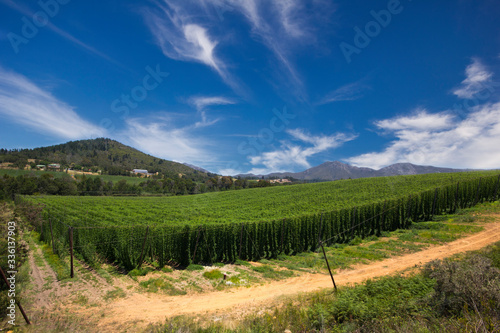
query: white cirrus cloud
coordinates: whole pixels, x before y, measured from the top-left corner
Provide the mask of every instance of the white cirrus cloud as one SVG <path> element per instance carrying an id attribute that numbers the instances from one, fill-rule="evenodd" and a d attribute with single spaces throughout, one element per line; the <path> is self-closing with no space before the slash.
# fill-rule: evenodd
<path id="1" fill-rule="evenodd" d="M 249 157 L 250 163 L 255 167 L 248 173 L 260 174 L 274 172 L 292 171 L 297 168 L 306 169 L 311 167 L 308 159 L 313 156 L 329 150 L 340 147 L 344 143 L 355 139 L 357 136 L 352 134 L 338 133 L 331 135 L 312 135 L 301 129 L 295 129 L 285 131 L 291 136 L 291 140 L 284 140 L 280 142 L 281 144 L 280 148 L 273 151 L 264 152 L 259 155 Z M 300 144 L 293 143 L 299 140 Z"/>
<path id="2" fill-rule="evenodd" d="M 414 115 L 379 121 L 375 123 L 378 128 L 394 135 L 395 139 L 381 152 L 372 152 L 349 158 L 344 161 L 357 166 L 369 167 L 377 169 L 395 163 L 406 162 L 423 165 L 430 165 L 442 167 L 486 169 L 500 168 L 500 103 L 491 103 L 475 107 L 463 121 L 452 117 L 446 112 L 432 114 L 422 111 Z"/>
<path id="3" fill-rule="evenodd" d="M 160 116 L 156 117 L 153 115 L 147 118 L 131 118 L 126 120 L 126 127 L 123 132 L 119 135 L 122 141 L 142 151 L 155 156 L 169 160 L 178 161 L 183 163 L 204 164 L 213 160 L 213 155 L 208 153 L 207 148 L 211 144 L 205 137 L 196 135 L 192 130 L 192 126 L 184 127 L 176 127 L 173 120 L 168 117 Z"/>
<path id="4" fill-rule="evenodd" d="M 203 127 L 211 125 L 218 121 L 220 119 L 208 120 L 206 113 L 206 109 L 211 106 L 218 105 L 231 105 L 236 103 L 236 102 L 228 98 L 220 96 L 197 96 L 191 97 L 188 101 L 188 103 L 194 106 L 197 110 L 202 120 L 195 124 L 195 127 Z"/>
<path id="5" fill-rule="evenodd" d="M 238 33 L 224 21 L 224 16 L 229 15 L 236 17 L 241 16 L 249 23 L 249 36 L 272 52 L 270 71 L 272 78 L 266 78 L 279 92 L 287 92 L 301 99 L 306 99 L 306 93 L 301 77 L 294 64 L 292 57 L 302 45 L 316 46 L 318 22 L 327 23 L 329 14 L 334 6 L 329 1 L 317 0 L 308 3 L 298 0 L 265 1 L 261 0 L 203 0 L 195 1 L 173 0 L 152 0 L 154 6 L 146 8 L 143 12 L 145 22 L 165 55 L 170 58 L 183 61 L 193 61 L 205 64 L 214 70 L 239 96 L 248 96 L 248 89 L 229 71 L 239 59 L 231 63 L 224 62 L 220 56 L 219 43 L 236 39 L 233 35 Z"/>
<path id="6" fill-rule="evenodd" d="M 316 13 L 321 13 L 325 14 L 331 12 L 331 4 L 321 1 L 315 1 L 309 4 L 313 9 L 309 11 L 304 1 L 294 0 L 264 1 L 260 0 L 247 0 L 243 1 L 235 0 L 213 0 L 213 5 L 229 7 L 243 15 L 249 23 L 254 39 L 265 45 L 273 54 L 281 70 L 275 75 L 280 84 L 275 85 L 277 89 L 291 90 L 297 98 L 306 99 L 306 95 L 302 79 L 291 59 L 298 46 L 307 44 L 314 45 L 317 37 L 314 28 L 320 20 L 327 22 Z"/>
<path id="7" fill-rule="evenodd" d="M 233 100 L 225 97 L 219 96 L 197 96 L 189 98 L 189 103 L 195 106 L 198 111 L 204 110 L 207 107 L 214 105 L 226 105 L 235 104 L 237 103 Z"/>
<path id="8" fill-rule="evenodd" d="M 322 99 L 317 103 L 319 105 L 343 101 L 351 101 L 359 99 L 363 97 L 366 91 L 370 90 L 372 88 L 365 83 L 365 79 L 361 79 L 361 80 L 351 83 L 342 86 L 329 93 Z"/>
<path id="9" fill-rule="evenodd" d="M 491 79 L 493 75 L 486 67 L 478 58 L 473 58 L 471 64 L 467 66 L 465 71 L 466 75 L 466 79 L 462 80 L 460 87 L 456 88 L 453 92 L 457 97 L 464 99 L 470 99 L 483 90 L 488 88 L 492 81 Z"/>
<path id="10" fill-rule="evenodd" d="M 236 92 L 244 95 L 244 91 L 240 82 L 227 70 L 227 66 L 222 59 L 216 55 L 216 50 L 218 42 L 214 36 L 210 34 L 205 26 L 206 20 L 199 19 L 201 15 L 198 7 L 204 3 L 189 2 L 174 0 L 153 1 L 155 7 L 147 7 L 142 12 L 146 24 L 155 38 L 164 55 L 175 60 L 197 62 L 208 66 L 218 74 L 227 85 L 228 85 Z"/>
<path id="11" fill-rule="evenodd" d="M 75 112 L 74 108 L 56 98 L 49 92 L 38 86 L 23 75 L 10 71 L 4 69 L 0 67 L 0 116 L 7 118 L 11 122 L 23 125 L 30 129 L 42 134 L 70 140 L 92 138 L 106 136 L 106 130 L 91 123 L 83 119 Z"/>

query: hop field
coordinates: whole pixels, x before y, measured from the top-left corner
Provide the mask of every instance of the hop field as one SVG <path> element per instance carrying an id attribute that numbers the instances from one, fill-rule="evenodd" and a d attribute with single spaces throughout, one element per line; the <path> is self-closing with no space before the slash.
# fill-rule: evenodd
<path id="1" fill-rule="evenodd" d="M 473 172 L 373 178 L 223 192 L 177 197 L 28 197 L 23 199 L 29 203 L 43 206 L 44 223 L 51 222 L 54 236 L 50 235 L 47 227 L 38 226 L 43 238 L 51 241 L 51 236 L 61 252 L 69 245 L 68 230 L 73 229 L 75 250 L 91 264 L 102 259 L 117 263 L 127 269 L 132 269 L 145 259 L 157 263 L 162 267 L 167 264 L 211 263 L 216 261 L 253 260 L 275 257 L 280 253 L 291 254 L 317 249 L 321 240 L 328 244 L 346 242 L 357 236 L 362 237 L 409 226 L 412 222 L 429 219 L 433 215 L 471 206 L 479 202 L 497 200 L 500 179 L 498 171 Z"/>
<path id="2" fill-rule="evenodd" d="M 31 202 L 44 204 L 46 212 L 53 218 L 75 227 L 89 226 L 172 225 L 226 223 L 245 223 L 297 217 L 384 201 L 399 198 L 431 189 L 496 174 L 493 172 L 468 172 L 466 173 L 440 174 L 371 178 L 310 184 L 209 193 L 199 195 L 171 197 L 67 197 L 48 196 L 28 198 Z"/>

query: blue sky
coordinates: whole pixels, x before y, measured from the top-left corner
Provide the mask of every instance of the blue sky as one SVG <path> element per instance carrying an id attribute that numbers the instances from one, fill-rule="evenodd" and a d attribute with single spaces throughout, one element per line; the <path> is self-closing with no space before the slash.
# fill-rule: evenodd
<path id="1" fill-rule="evenodd" d="M 158 157 L 197 165 L 221 174 L 262 173 L 277 171 L 301 171 L 324 162 L 338 160 L 352 165 L 379 168 L 398 162 L 461 168 L 500 168 L 500 2 L 493 0 L 424 1 L 410 0 L 361 1 L 293 0 L 158 0 L 144 1 L 118 0 L 98 1 L 52 0 L 30 1 L 0 0 L 0 146 L 4 148 L 31 148 L 96 137 L 109 137 Z"/>

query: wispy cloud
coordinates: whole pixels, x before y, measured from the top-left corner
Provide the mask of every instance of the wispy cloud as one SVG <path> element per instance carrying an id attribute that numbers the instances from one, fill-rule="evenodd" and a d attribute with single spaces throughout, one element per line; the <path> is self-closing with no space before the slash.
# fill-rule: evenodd
<path id="1" fill-rule="evenodd" d="M 209 107 L 215 105 L 226 105 L 235 104 L 236 102 L 232 100 L 225 97 L 217 96 L 197 96 L 189 98 L 188 102 L 196 108 L 201 117 L 201 121 L 196 123 L 194 127 L 203 127 L 211 125 L 218 121 L 220 119 L 209 120 L 207 119 L 206 110 Z"/>
<path id="2" fill-rule="evenodd" d="M 493 75 L 482 63 L 478 58 L 473 58 L 472 63 L 468 65 L 465 72 L 466 74 L 466 79 L 463 80 L 459 88 L 455 89 L 453 93 L 460 98 L 466 99 L 470 99 L 483 90 L 487 84 L 491 83 L 491 79 Z"/>
<path id="3" fill-rule="evenodd" d="M 353 140 L 358 136 L 352 134 L 338 133 L 331 135 L 312 135 L 301 129 L 286 130 L 292 140 L 283 140 L 279 149 L 273 151 L 265 152 L 259 155 L 250 157 L 250 163 L 255 167 L 248 172 L 256 174 L 275 172 L 292 171 L 298 168 L 302 170 L 312 167 L 308 161 L 308 159 L 317 154 L 339 147 L 346 142 Z M 300 142 L 300 144 L 294 143 L 295 142 Z"/>
<path id="4" fill-rule="evenodd" d="M 365 79 L 364 79 L 351 83 L 350 83 L 340 87 L 326 95 L 326 96 L 317 103 L 319 105 L 325 104 L 342 101 L 350 101 L 359 99 L 363 97 L 366 92 L 372 88 L 365 83 Z"/>
<path id="5" fill-rule="evenodd" d="M 235 104 L 236 102 L 231 99 L 225 97 L 219 96 L 194 96 L 196 97 L 191 97 L 189 100 L 190 104 L 194 105 L 198 111 L 203 111 L 206 107 L 214 105 L 224 105 Z"/>
<path id="6" fill-rule="evenodd" d="M 49 92 L 39 87 L 34 83 L 25 77 L 17 73 L 0 68 L 0 115 L 6 118 L 11 122 L 20 124 L 45 135 L 72 140 L 103 136 L 107 135 L 105 130 L 83 119 L 75 112 L 74 108 L 59 100 Z"/>
<path id="7" fill-rule="evenodd" d="M 310 44 L 314 43 L 316 36 L 313 31 L 313 22 L 316 18 L 311 15 L 302 1 L 296 0 L 271 1 L 249 0 L 244 1 L 234 0 L 228 0 L 226 1 L 214 1 L 215 6 L 223 4 L 230 6 L 243 15 L 250 24 L 253 37 L 263 44 L 274 53 L 275 58 L 281 70 L 278 76 L 279 84 L 275 87 L 284 87 L 288 90 L 292 90 L 293 94 L 302 99 L 306 99 L 306 95 L 303 83 L 301 78 L 291 59 L 294 50 L 296 50 L 298 45 Z M 314 8 L 313 12 L 328 12 L 331 6 L 324 2 L 318 1 L 314 1 L 311 5 L 319 8 Z"/>
<path id="8" fill-rule="evenodd" d="M 195 164 L 206 164 L 214 159 L 213 155 L 208 153 L 207 148 L 211 143 L 205 138 L 201 136 L 197 136 L 189 127 L 177 127 L 171 119 L 167 117 L 158 117 L 153 116 L 146 118 L 131 118 L 126 120 L 126 128 L 120 136 L 121 140 L 143 151 L 152 155 L 170 160 Z"/>
<path id="9" fill-rule="evenodd" d="M 237 93 L 244 96 L 243 84 L 227 69 L 234 65 L 223 60 L 217 52 L 220 43 L 228 39 L 230 29 L 219 28 L 225 24 L 222 15 L 242 15 L 249 24 L 251 37 L 269 49 L 273 55 L 273 69 L 279 69 L 274 72 L 275 89 L 287 91 L 301 99 L 306 99 L 306 93 L 301 77 L 293 63 L 292 56 L 299 47 L 305 45 L 313 45 L 317 35 L 314 30 L 315 22 L 325 19 L 317 16 L 317 12 L 326 13 L 331 12 L 332 5 L 325 1 L 316 0 L 306 6 L 303 1 L 295 0 L 268 1 L 256 0 L 202 0 L 193 2 L 180 0 L 154 0 L 155 8 L 148 8 L 144 10 L 144 18 L 162 51 L 168 57 L 177 60 L 199 62 L 210 67 Z"/>
<path id="10" fill-rule="evenodd" d="M 349 158 L 346 161 L 357 166 L 380 168 L 395 163 L 404 162 L 445 167 L 468 168 L 500 168 L 500 153 L 498 146 L 500 139 L 500 103 L 476 106 L 466 119 L 460 121 L 445 112 L 432 114 L 425 111 L 419 111 L 416 115 L 399 117 L 380 121 L 375 124 L 379 129 L 389 132 L 396 137 L 383 152 L 373 152 Z"/>
<path id="11" fill-rule="evenodd" d="M 162 1 L 154 1 L 155 7 L 151 8 L 149 7 L 143 10 L 144 19 L 155 39 L 165 56 L 175 60 L 197 62 L 208 66 L 218 74 L 223 80 L 227 84 L 236 92 L 243 94 L 243 89 L 237 79 L 227 70 L 227 66 L 222 59 L 217 56 L 215 51 L 218 44 L 216 37 L 210 35 L 208 31 L 204 26 L 205 22 L 196 15 L 199 11 L 195 3 L 191 3 L 174 0 L 164 0 Z"/>

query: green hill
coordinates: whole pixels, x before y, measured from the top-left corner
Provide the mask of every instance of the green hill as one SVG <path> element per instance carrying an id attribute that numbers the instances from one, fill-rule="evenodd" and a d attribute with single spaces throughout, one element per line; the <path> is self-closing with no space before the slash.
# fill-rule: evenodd
<path id="1" fill-rule="evenodd" d="M 183 177 L 191 179 L 195 181 L 204 181 L 215 175 L 200 171 L 179 163 L 169 161 L 146 154 L 138 150 L 111 139 L 105 138 L 96 138 L 98 139 L 73 141 L 53 146 L 30 149 L 12 150 L 0 149 L 0 162 L 9 162 L 22 169 L 28 163 L 28 159 L 36 160 L 34 164 L 47 164 L 56 163 L 60 164 L 62 168 L 72 167 L 77 169 L 82 168 L 93 171 L 102 170 L 102 174 L 113 175 L 129 175 L 131 170 L 136 169 L 145 169 L 152 173 L 158 173 L 167 177 L 178 177 L 181 173 Z"/>

